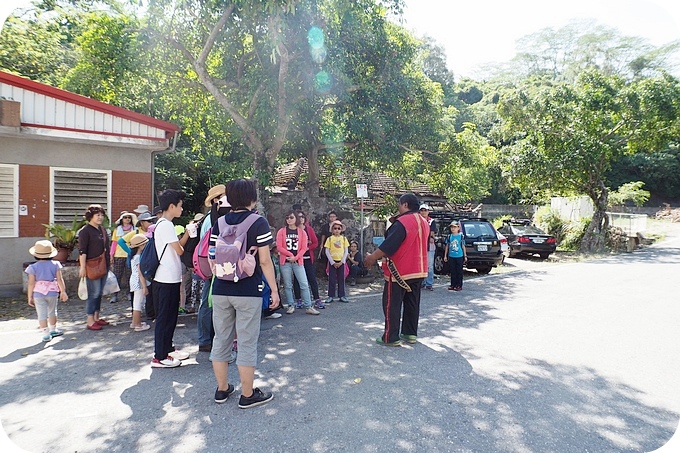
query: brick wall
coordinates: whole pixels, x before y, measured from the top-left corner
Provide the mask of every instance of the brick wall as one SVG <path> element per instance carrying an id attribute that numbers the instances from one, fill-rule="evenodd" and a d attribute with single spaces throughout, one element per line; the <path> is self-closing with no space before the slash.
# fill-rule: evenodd
<path id="1" fill-rule="evenodd" d="M 144 204 L 152 208 L 151 202 L 152 176 L 149 172 L 132 172 L 112 171 L 112 206 L 111 213 L 112 217 L 111 222 L 116 220 L 121 211 L 133 211 L 139 204 Z"/>
<path id="2" fill-rule="evenodd" d="M 28 211 L 28 216 L 19 216 L 19 237 L 35 237 L 44 236 L 45 232 L 45 227 L 41 225 L 49 223 L 50 208 L 49 203 L 50 199 L 49 184 L 49 166 L 20 165 L 19 170 L 19 204 L 27 205 Z"/>

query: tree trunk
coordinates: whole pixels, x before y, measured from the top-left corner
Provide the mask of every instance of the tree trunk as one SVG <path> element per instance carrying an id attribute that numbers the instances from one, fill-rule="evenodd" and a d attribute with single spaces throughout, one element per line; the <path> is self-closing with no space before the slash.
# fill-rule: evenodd
<path id="1" fill-rule="evenodd" d="M 315 145 L 307 150 L 308 179 L 306 186 L 307 191 L 310 197 L 315 198 L 319 198 L 320 176 L 318 158 L 319 146 Z"/>
<path id="2" fill-rule="evenodd" d="M 593 202 L 595 209 L 592 219 L 587 228 L 581 243 L 580 251 L 584 252 L 604 252 L 606 234 L 609 227 L 609 219 L 606 213 L 608 202 L 608 190 L 603 182 L 599 181 L 598 188 L 591 190 L 588 194 Z"/>

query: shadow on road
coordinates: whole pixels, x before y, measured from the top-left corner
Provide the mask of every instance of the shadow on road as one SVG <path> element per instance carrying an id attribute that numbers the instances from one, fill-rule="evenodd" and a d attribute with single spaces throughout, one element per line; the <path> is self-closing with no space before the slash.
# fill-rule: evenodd
<path id="1" fill-rule="evenodd" d="M 348 304 L 334 304 L 317 317 L 298 313 L 262 323 L 257 383 L 275 393 L 275 399 L 264 407 L 243 411 L 236 408 L 240 388 L 235 367 L 230 367 L 230 381 L 238 386 L 235 394 L 222 406 L 212 402 L 215 383 L 207 353 L 199 353 L 179 369 L 148 369 L 154 331 L 139 336 L 124 325 L 107 329 L 99 335 L 68 334 L 44 348 L 40 345 L 22 347 L 4 357 L 1 376 L 0 417 L 10 437 L 29 451 L 49 444 L 54 451 L 179 451 L 183 452 L 346 451 L 367 452 L 396 451 L 563 451 L 651 451 L 662 445 L 674 432 L 679 415 L 647 404 L 643 394 L 592 369 L 553 364 L 538 360 L 522 361 L 493 377 L 479 374 L 461 353 L 474 357 L 474 351 L 464 351 L 454 336 L 457 328 L 476 328 L 497 318 L 491 303 L 512 296 L 519 273 L 466 281 L 464 292 L 447 292 L 445 287 L 423 294 L 419 344 L 398 348 L 385 348 L 373 343 L 384 327 L 379 295 Z M 66 397 L 96 414 L 80 422 L 57 405 Z M 179 346 L 196 343 L 194 318 L 186 318 L 175 338 Z M 672 261 L 664 250 L 646 251 L 641 260 Z M 59 414 L 60 423 L 44 424 L 44 414 Z M 531 272 L 531 279 L 545 278 L 542 272 Z M 636 262 L 636 255 L 620 258 L 626 262 Z"/>

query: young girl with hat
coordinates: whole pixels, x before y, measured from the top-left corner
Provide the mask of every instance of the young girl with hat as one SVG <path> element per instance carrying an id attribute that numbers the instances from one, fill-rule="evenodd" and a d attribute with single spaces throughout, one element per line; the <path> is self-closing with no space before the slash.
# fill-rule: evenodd
<path id="1" fill-rule="evenodd" d="M 40 327 L 43 335 L 42 340 L 46 343 L 55 337 L 63 335 L 63 331 L 57 329 L 57 297 L 64 303 L 68 300 L 61 270 L 62 266 L 60 262 L 52 259 L 58 252 L 48 240 L 41 240 L 36 242 L 34 246 L 29 249 L 29 253 L 39 261 L 28 266 L 25 272 L 28 274 L 28 304 L 36 309 Z"/>
<path id="2" fill-rule="evenodd" d="M 345 293 L 345 279 L 349 272 L 346 262 L 347 262 L 349 243 L 347 239 L 343 234 L 345 227 L 339 220 L 333 220 L 330 225 L 330 230 L 331 234 L 325 242 L 324 247 L 328 261 L 327 270 L 329 278 L 328 297 L 324 302 L 327 303 L 332 303 L 337 288 L 339 300 L 347 304 L 349 301 Z"/>
<path id="3" fill-rule="evenodd" d="M 129 281 L 130 289 L 133 293 L 133 301 L 132 320 L 130 327 L 137 331 L 144 331 L 149 329 L 150 325 L 141 321 L 141 311 L 145 301 L 145 298 L 148 294 L 148 284 L 140 269 L 140 259 L 141 253 L 148 242 L 148 238 L 143 234 L 136 234 L 130 239 L 131 259 L 131 275 Z"/>
<path id="4" fill-rule="evenodd" d="M 112 269 L 115 276 L 120 285 L 120 293 L 123 300 L 126 298 L 127 288 L 126 282 L 130 280 L 130 269 L 127 264 L 128 258 L 128 252 L 123 248 L 118 246 L 118 240 L 127 234 L 135 230 L 135 226 L 137 222 L 137 217 L 134 213 L 123 211 L 120 216 L 116 221 L 112 233 L 110 254 L 112 259 Z M 114 293 L 109 301 L 113 303 L 117 302 L 119 293 Z"/>

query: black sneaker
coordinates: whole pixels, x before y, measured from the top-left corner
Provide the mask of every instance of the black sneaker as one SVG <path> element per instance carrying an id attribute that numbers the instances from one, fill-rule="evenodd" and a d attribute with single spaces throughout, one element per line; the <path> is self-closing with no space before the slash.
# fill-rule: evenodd
<path id="1" fill-rule="evenodd" d="M 234 392 L 235 388 L 232 384 L 228 384 L 228 386 L 227 390 L 222 390 L 216 389 L 214 399 L 216 403 L 222 403 L 226 402 L 229 396 Z"/>
<path id="2" fill-rule="evenodd" d="M 250 397 L 246 397 L 241 395 L 239 402 L 239 408 L 249 408 L 258 406 L 267 403 L 273 399 L 273 394 L 270 392 L 263 392 L 258 388 L 254 388 L 253 393 Z"/>

